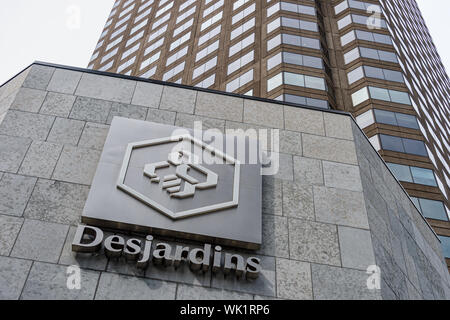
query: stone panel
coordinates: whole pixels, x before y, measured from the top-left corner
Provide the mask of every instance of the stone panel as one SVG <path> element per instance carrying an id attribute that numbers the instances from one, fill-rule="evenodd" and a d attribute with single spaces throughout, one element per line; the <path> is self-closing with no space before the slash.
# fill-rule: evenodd
<path id="1" fill-rule="evenodd" d="M 223 95 L 207 93 L 203 92 L 199 92 L 197 98 L 195 110 L 195 114 L 208 117 L 226 120 L 242 122 L 243 118 L 243 110 L 244 100 L 240 98 L 231 97 Z"/>
<path id="2" fill-rule="evenodd" d="M 176 284 L 167 282 L 142 278 L 126 276 L 117 274 L 107 273 L 102 273 L 95 298 L 97 300 L 175 300 Z"/>
<path id="3" fill-rule="evenodd" d="M 89 187 L 86 186 L 56 181 L 40 179 L 37 183 L 32 194 L 25 212 L 25 217 L 33 219 L 64 224 L 74 224 L 79 223 L 82 211 L 89 192 Z"/>
<path id="4" fill-rule="evenodd" d="M 24 210 L 35 185 L 37 179 L 33 177 L 28 177 L 12 174 L 5 174 L 0 182 L 0 214 L 3 214 L 15 216 L 22 216 Z"/>
<path id="5" fill-rule="evenodd" d="M 381 299 L 379 290 L 369 290 L 367 287 L 367 279 L 368 275 L 363 271 L 341 268 L 339 268 L 323 265 L 312 264 L 312 276 L 314 295 L 314 299 L 319 300 L 377 300 Z"/>
<path id="6" fill-rule="evenodd" d="M 349 141 L 311 135 L 307 134 L 303 134 L 303 157 L 313 158 L 356 165 L 358 164 L 356 155 L 355 146 L 353 142 Z"/>
<path id="7" fill-rule="evenodd" d="M 0 300 L 17 300 L 19 299 L 30 269 L 33 261 L 29 261 L 20 259 L 16 259 L 5 257 L 0 256 Z"/>
<path id="8" fill-rule="evenodd" d="M 363 193 L 345 190 L 315 186 L 314 189 L 314 193 L 315 213 L 317 221 L 334 224 L 359 228 L 367 229 L 369 228 Z"/>
<path id="9" fill-rule="evenodd" d="M 0 215 L 0 255 L 9 256 L 21 227 L 23 223 L 23 219 L 21 218 L 13 217 L 4 215 Z"/>
<path id="10" fill-rule="evenodd" d="M 47 92 L 45 91 L 27 88 L 21 88 L 16 96 L 14 101 L 11 106 L 11 110 L 12 109 L 29 112 L 33 112 L 35 113 L 39 111 L 46 97 Z"/>
<path id="11" fill-rule="evenodd" d="M 63 94 L 59 93 L 49 92 L 46 97 L 40 110 L 40 113 L 43 114 L 56 116 L 66 118 L 68 117 L 71 111 L 75 101 L 76 97 L 72 95 Z"/>
<path id="12" fill-rule="evenodd" d="M 38 140 L 45 141 L 47 138 L 51 128 L 55 119 L 53 116 L 50 116 L 25 112 L 10 110 L 3 121 L 0 125 L 0 134 L 14 136 L 19 137 L 30 138 L 34 140 Z"/>
<path id="13" fill-rule="evenodd" d="M 31 68 L 23 84 L 23 87 L 44 90 L 46 89 L 55 70 L 55 68 L 53 67 L 44 66 L 35 64 Z"/>
<path id="14" fill-rule="evenodd" d="M 101 100 L 82 97 L 78 97 L 76 100 L 72 110 L 70 114 L 70 118 L 78 120 L 101 123 L 106 123 L 112 106 L 112 102 L 108 101 Z"/>
<path id="15" fill-rule="evenodd" d="M 375 260 L 370 231 L 338 226 L 339 241 L 342 260 L 342 266 L 347 268 L 358 269 L 366 271 L 369 266 L 375 265 Z"/>
<path id="16" fill-rule="evenodd" d="M 57 162 L 62 149 L 61 145 L 50 143 L 37 141 L 32 143 L 22 164 L 19 171 L 19 174 L 38 177 L 43 178 L 50 178 L 52 174 Z"/>
<path id="17" fill-rule="evenodd" d="M 31 144 L 32 140 L 27 138 L 8 136 L 4 135 L 0 135 L 0 170 L 3 171 L 15 173 L 17 172 Z"/>
<path id="18" fill-rule="evenodd" d="M 244 121 L 245 123 L 258 125 L 282 129 L 284 128 L 284 119 L 283 106 L 256 101 L 250 100 L 244 100 Z"/>
<path id="19" fill-rule="evenodd" d="M 130 104 L 131 102 L 136 85 L 135 81 L 112 77 L 107 77 L 86 73 L 85 72 L 82 76 L 74 95 L 117 102 Z"/>
<path id="20" fill-rule="evenodd" d="M 77 145 L 84 127 L 85 123 L 84 121 L 74 120 L 62 118 L 56 118 L 55 122 L 53 126 L 47 139 L 47 141 L 57 143 L 61 145 L 66 144 L 70 145 L 75 146 Z"/>
<path id="21" fill-rule="evenodd" d="M 91 123 L 87 122 L 85 126 L 78 145 L 79 147 L 98 150 L 102 150 L 108 134 L 109 130 L 109 126 L 95 123 Z"/>
<path id="22" fill-rule="evenodd" d="M 22 258 L 27 259 L 45 262 L 54 263 L 58 261 L 66 236 L 69 227 L 65 225 L 51 223 L 33 220 L 25 220 L 11 254 L 12 257 Z"/>
<path id="23" fill-rule="evenodd" d="M 286 129 L 288 130 L 306 133 L 323 136 L 325 135 L 324 121 L 322 112 L 315 111 L 306 109 L 284 106 L 285 114 Z"/>
<path id="24" fill-rule="evenodd" d="M 46 263 L 34 262 L 22 293 L 21 299 L 26 300 L 93 300 L 99 275 L 99 273 L 85 270 L 80 270 L 80 289 L 70 290 L 67 285 L 68 281 L 67 267 Z M 71 271 L 72 275 L 75 271 Z"/>
<path id="25" fill-rule="evenodd" d="M 341 266 L 337 229 L 334 225 L 325 224 L 303 220 L 289 219 L 289 240 L 290 258 L 298 260 L 326 264 L 330 265 Z"/>
<path id="26" fill-rule="evenodd" d="M 132 104 L 135 105 L 143 106 L 151 108 L 158 108 L 160 103 L 164 86 L 150 83 L 138 82 L 132 99 Z"/>
<path id="27" fill-rule="evenodd" d="M 315 220 L 314 210 L 313 189 L 311 186 L 298 184 L 296 183 L 285 181 L 283 184 L 283 215 L 287 216 L 291 218 L 295 218 L 311 220 Z"/>
<path id="28" fill-rule="evenodd" d="M 62 69 L 56 69 L 53 75 L 47 88 L 48 92 L 49 91 L 73 95 L 77 87 L 83 73 L 74 71 Z"/>
<path id="29" fill-rule="evenodd" d="M 277 259 L 276 269 L 277 273 L 277 296 L 281 298 L 296 300 L 311 300 L 313 296 L 312 293 L 311 270 L 311 265 L 307 263 L 283 259 Z"/>
<path id="30" fill-rule="evenodd" d="M 101 152 L 97 150 L 73 147 L 71 146 L 65 146 L 63 150 L 53 175 L 53 179 L 78 184 L 90 185 L 94 176 L 100 158 Z"/>
<path id="31" fill-rule="evenodd" d="M 192 114 L 194 113 L 195 106 L 197 95 L 197 91 L 185 90 L 180 88 L 165 86 L 163 90 L 161 102 L 159 108 L 163 110 Z"/>

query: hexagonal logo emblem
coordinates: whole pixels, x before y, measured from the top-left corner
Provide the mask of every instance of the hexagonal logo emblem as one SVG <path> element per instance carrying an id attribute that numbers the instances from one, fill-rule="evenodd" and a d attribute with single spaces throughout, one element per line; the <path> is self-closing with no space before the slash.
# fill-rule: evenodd
<path id="1" fill-rule="evenodd" d="M 126 231 L 131 231 L 207 242 L 250 249 L 258 249 L 261 243 L 262 231 L 262 188 L 261 167 L 260 163 L 250 164 L 237 160 L 233 137 L 222 136 L 221 146 L 233 146 L 228 151 L 205 142 L 191 130 L 137 120 L 114 117 L 82 216 L 82 222 L 90 225 Z"/>
<path id="2" fill-rule="evenodd" d="M 237 207 L 239 200 L 240 172 L 240 165 L 239 161 L 204 143 L 189 135 L 171 136 L 164 138 L 137 142 L 128 144 L 118 180 L 117 187 L 131 196 L 173 219 L 180 219 L 214 212 L 229 208 Z M 204 152 L 208 152 L 211 158 L 218 158 L 224 165 L 233 167 L 233 183 L 228 187 L 231 187 L 232 198 L 219 202 L 184 210 L 177 212 L 170 208 L 153 197 L 156 193 L 147 195 L 137 190 L 125 182 L 127 173 L 133 152 L 140 149 L 150 149 L 153 147 L 175 143 L 180 143 L 181 148 L 168 154 L 166 160 L 149 163 L 144 166 L 143 175 L 147 176 L 152 184 L 157 184 L 160 189 L 166 191 L 168 197 L 173 198 L 183 199 L 195 197 L 196 192 L 200 192 L 207 189 L 217 189 L 219 182 L 219 175 L 215 172 L 207 168 L 196 161 L 195 156 L 190 150 L 194 148 L 198 148 Z M 202 175 L 203 182 L 193 176 L 189 171 L 195 171 L 198 175 Z M 166 174 L 162 176 L 157 175 L 158 170 L 160 171 L 165 170 Z"/>

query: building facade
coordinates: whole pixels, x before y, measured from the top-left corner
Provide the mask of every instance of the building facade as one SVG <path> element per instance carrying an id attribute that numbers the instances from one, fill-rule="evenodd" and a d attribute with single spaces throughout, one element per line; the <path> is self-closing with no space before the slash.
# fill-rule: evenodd
<path id="1" fill-rule="evenodd" d="M 118 73 L 287 102 L 305 106 L 350 112 L 411 197 L 417 207 L 428 220 L 440 237 L 450 269 L 449 172 L 449 101 L 450 87 L 449 80 L 415 0 L 388 0 L 342 1 L 308 0 L 299 1 L 203 0 L 174 1 L 166 0 L 119 0 L 115 3 L 89 64 L 90 69 Z"/>
<path id="2" fill-rule="evenodd" d="M 301 107 L 297 105 L 122 75 L 41 63 L 35 63 L 0 88 L 0 225 L 0 299 L 236 299 L 240 300 L 281 299 L 450 299 L 450 278 L 438 238 L 349 113 Z M 73 251 L 81 218 L 92 200 L 104 202 L 94 213 L 110 212 L 109 207 L 116 199 L 110 193 L 96 196 L 102 189 L 114 187 L 116 175 L 109 175 L 114 182 L 95 187 L 96 176 L 127 141 L 128 131 L 149 127 L 192 128 L 194 121 L 202 121 L 204 125 L 218 130 L 258 128 L 280 130 L 280 169 L 276 174 L 263 176 L 260 205 L 252 214 L 262 220 L 259 232 L 263 243 L 257 251 L 224 244 L 222 252 L 260 261 L 259 276 L 255 279 L 246 274 L 215 272 L 210 269 L 194 269 L 186 260 L 176 267 L 158 262 L 158 256 L 145 268 L 138 268 L 129 254 L 106 256 L 103 251 L 112 251 L 105 241 L 99 253 L 78 253 Z M 160 243 L 196 250 L 209 243 L 192 239 L 152 234 L 155 240 L 148 247 L 155 252 Z M 148 239 L 148 234 L 130 231 L 119 226 L 112 229 L 102 228 L 106 238 L 112 239 Z M 150 208 L 131 198 L 126 198 L 131 205 L 119 215 L 124 217 Z M 113 133 L 116 122 L 133 122 L 124 135 Z M 111 149 L 104 144 L 115 135 L 121 142 Z M 188 222 L 195 225 L 198 218 L 189 218 Z M 249 188 L 243 181 L 241 191 Z M 164 134 L 157 130 L 150 130 L 154 134 Z M 174 249 L 168 259 L 177 254 Z"/>

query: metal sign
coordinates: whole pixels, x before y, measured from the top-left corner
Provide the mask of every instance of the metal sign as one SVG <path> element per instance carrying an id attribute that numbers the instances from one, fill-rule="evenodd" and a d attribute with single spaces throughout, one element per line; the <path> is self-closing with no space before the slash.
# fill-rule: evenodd
<path id="1" fill-rule="evenodd" d="M 219 245 L 231 246 L 249 249 L 259 249 L 262 239 L 262 214 L 261 210 L 262 190 L 261 163 L 249 163 L 236 156 L 237 152 L 233 137 L 223 135 L 222 145 L 227 146 L 225 150 L 208 143 L 196 132 L 171 126 L 130 119 L 114 117 L 82 216 L 82 222 L 92 226 L 193 240 Z"/>

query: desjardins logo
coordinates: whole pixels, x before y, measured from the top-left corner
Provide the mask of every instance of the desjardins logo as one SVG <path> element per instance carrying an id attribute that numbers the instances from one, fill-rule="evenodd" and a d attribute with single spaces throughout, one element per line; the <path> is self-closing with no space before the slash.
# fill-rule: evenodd
<path id="1" fill-rule="evenodd" d="M 99 253 L 103 247 L 105 255 L 109 258 L 118 258 L 122 256 L 128 261 L 132 261 L 136 262 L 136 267 L 143 270 L 147 269 L 150 263 L 167 267 L 179 268 L 183 263 L 187 263 L 193 272 L 202 272 L 206 273 L 210 270 L 214 273 L 221 273 L 228 274 L 235 273 L 236 277 L 241 277 L 245 274 L 247 280 L 257 279 L 261 270 L 260 259 L 255 257 L 250 257 L 246 259 L 241 255 L 222 252 L 222 248 L 218 245 L 213 248 L 211 244 L 206 244 L 201 248 L 190 248 L 186 246 L 180 245 L 173 246 L 169 244 L 161 242 L 157 243 L 154 250 L 152 250 L 152 245 L 155 239 L 149 234 L 144 241 L 136 238 L 127 238 L 117 235 L 112 235 L 105 238 L 104 232 L 100 228 L 89 226 L 80 225 L 77 229 L 72 245 L 72 251 L 79 253 Z"/>

